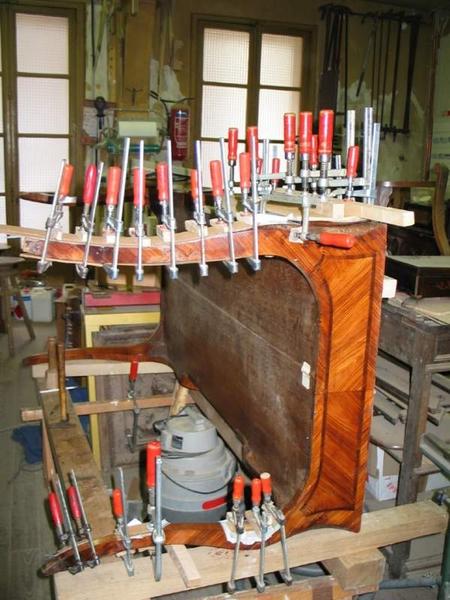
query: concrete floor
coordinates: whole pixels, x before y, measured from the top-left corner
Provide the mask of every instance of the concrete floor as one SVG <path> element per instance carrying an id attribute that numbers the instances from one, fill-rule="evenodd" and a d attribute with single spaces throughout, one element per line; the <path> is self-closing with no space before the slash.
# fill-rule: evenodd
<path id="1" fill-rule="evenodd" d="M 47 324 L 35 324 L 36 340 L 28 342 L 25 326 L 20 323 L 15 323 L 16 357 L 8 358 L 6 335 L 0 333 L 0 455 L 3 459 L 0 481 L 0 599 L 11 600 L 49 600 L 53 598 L 50 579 L 39 577 L 38 571 L 44 557 L 54 551 L 55 541 L 48 520 L 45 505 L 47 490 L 43 481 L 41 465 L 32 466 L 24 464 L 24 454 L 20 445 L 11 439 L 11 428 L 20 425 L 20 408 L 37 406 L 37 395 L 29 369 L 22 367 L 21 362 L 23 357 L 43 350 L 47 336 L 54 334 L 54 326 Z M 412 590 L 381 591 L 376 594 L 375 600 L 432 600 L 437 598 L 437 591 L 427 589 L 410 589 Z M 201 598 L 205 592 L 197 589 L 191 597 Z M 216 586 L 214 593 L 219 593 Z"/>

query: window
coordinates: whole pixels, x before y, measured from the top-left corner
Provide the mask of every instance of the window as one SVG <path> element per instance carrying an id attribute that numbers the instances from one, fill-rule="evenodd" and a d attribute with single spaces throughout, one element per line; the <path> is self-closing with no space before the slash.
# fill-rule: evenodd
<path id="1" fill-rule="evenodd" d="M 2 58 L 1 50 L 2 46 L 1 41 L 1 30 L 0 33 L 0 224 L 6 224 L 6 212 L 5 189 L 5 172 L 4 149 L 4 140 L 3 117 L 3 81 Z M 6 243 L 6 235 L 0 233 L 0 243 Z"/>
<path id="2" fill-rule="evenodd" d="M 4 94 L 4 105 L 1 113 L 5 131 L 0 150 L 0 158 L 4 147 L 8 149 L 5 164 L 1 164 L 0 181 L 6 180 L 6 211 L 9 223 L 36 228 L 43 228 L 51 206 L 20 199 L 21 194 L 28 192 L 54 192 L 62 158 L 68 159 L 75 164 L 80 164 L 79 129 L 72 124 L 80 120 L 84 76 L 83 45 L 80 41 L 83 31 L 81 25 L 82 5 L 72 1 L 66 4 L 49 0 L 48 6 L 34 7 L 25 2 L 4 6 L 1 10 L 1 33 L 3 41 L 5 73 L 3 78 Z M 63 227 L 68 228 L 68 213 L 63 221 Z"/>
<path id="3" fill-rule="evenodd" d="M 237 127 L 239 131 L 239 152 L 244 151 L 245 133 L 247 125 L 258 124 L 260 139 L 270 139 L 272 155 L 284 159 L 282 142 L 283 134 L 283 113 L 296 112 L 308 106 L 309 98 L 304 97 L 305 68 L 304 59 L 305 46 L 310 44 L 310 30 L 266 26 L 257 23 L 249 24 L 224 24 L 211 21 L 199 20 L 200 39 L 197 96 L 200 100 L 200 107 L 197 111 L 196 136 L 202 140 L 203 167 L 205 183 L 209 185 L 209 161 L 219 157 L 217 138 L 227 136 L 228 127 Z"/>

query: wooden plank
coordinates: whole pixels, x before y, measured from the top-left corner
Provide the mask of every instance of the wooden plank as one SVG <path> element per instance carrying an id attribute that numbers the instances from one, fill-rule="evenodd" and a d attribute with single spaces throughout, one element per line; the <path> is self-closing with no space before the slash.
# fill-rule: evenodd
<path id="1" fill-rule="evenodd" d="M 68 399 L 68 422 L 60 423 L 59 396 L 57 391 L 40 395 L 44 420 L 47 430 L 56 470 L 64 481 L 68 484 L 68 474 L 71 469 L 75 470 L 88 519 L 92 528 L 94 538 L 110 534 L 114 529 L 115 524 L 112 515 L 110 500 L 108 493 L 93 458 L 92 452 L 78 417 L 75 412 L 72 402 Z M 45 390 L 45 381 L 38 378 L 37 383 L 39 390 Z"/>
<path id="2" fill-rule="evenodd" d="M 124 400 L 101 401 L 91 402 L 84 402 L 73 404 L 74 412 L 79 416 L 95 414 L 111 413 L 132 410 L 134 405 L 133 401 L 126 399 Z M 157 395 L 147 398 L 141 398 L 136 401 L 139 408 L 143 409 L 148 408 L 162 407 L 171 406 L 173 401 L 173 395 Z M 43 416 L 42 409 L 21 409 L 21 421 L 26 422 L 37 421 L 42 420 Z M 194 401 L 188 397 L 186 404 L 190 404 Z"/>
<path id="3" fill-rule="evenodd" d="M 364 589 L 364 593 L 377 590 L 384 574 L 385 564 L 385 556 L 377 549 L 372 549 L 366 551 L 323 561 L 325 567 L 337 580 L 342 588 L 347 591 L 352 590 L 358 590 L 358 594 Z"/>
<path id="4" fill-rule="evenodd" d="M 268 587 L 264 592 L 258 593 L 255 589 L 238 592 L 233 594 L 233 598 L 245 599 L 256 598 L 266 600 L 317 600 L 321 599 L 332 600 L 351 600 L 352 596 L 345 592 L 334 578 L 330 576 L 328 576 L 294 582 L 289 588 L 285 584 L 281 584 Z M 227 593 L 213 596 L 208 596 L 208 600 L 226 600 L 231 597 Z"/>
<path id="5" fill-rule="evenodd" d="M 66 377 L 92 376 L 109 375 L 128 375 L 130 367 L 130 362 L 87 359 L 85 360 L 75 360 L 66 362 Z M 156 373 L 172 373 L 173 371 L 170 367 L 164 364 L 151 361 L 139 362 L 139 374 Z M 31 366 L 32 378 L 40 378 L 44 377 L 48 368 L 48 363 L 42 363 Z"/>
<path id="6" fill-rule="evenodd" d="M 48 485 L 51 481 L 55 472 L 55 467 L 49 441 L 46 424 L 42 421 L 42 457 L 43 471 L 44 479 Z M 42 410 L 40 408 L 35 411 L 28 411 L 31 412 L 40 412 L 41 414 L 40 420 L 42 420 Z"/>
<path id="7" fill-rule="evenodd" d="M 353 554 L 415 538 L 445 531 L 448 519 L 447 510 L 429 501 L 416 503 L 363 514 L 361 532 L 354 533 L 340 529 L 327 528 L 307 530 L 288 539 L 288 555 L 290 567 L 299 566 Z M 74 577 L 67 572 L 58 573 L 54 578 L 57 600 L 85 600 L 89 597 L 99 600 L 144 600 L 166 594 L 186 591 L 185 583 L 177 570 L 173 569 L 170 557 L 166 553 L 163 557 L 163 576 L 160 582 L 154 582 L 149 559 L 144 557 L 135 560 L 135 576 L 129 579 L 123 566 L 116 563 L 103 564 L 93 570 L 86 570 Z M 202 579 L 202 587 L 228 581 L 231 570 L 233 551 L 205 546 L 194 548 L 189 551 Z M 243 550 L 239 556 L 236 579 L 252 577 L 257 573 L 259 550 Z M 283 568 L 281 548 L 278 542 L 266 548 L 265 572 L 273 572 Z"/>
<path id="8" fill-rule="evenodd" d="M 346 216 L 358 217 L 375 221 L 404 227 L 409 226 L 414 224 L 414 212 L 410 211 L 366 204 L 358 202 L 344 202 L 345 217 Z"/>
<path id="9" fill-rule="evenodd" d="M 177 569 L 178 569 L 183 580 L 187 588 L 198 587 L 201 585 L 201 577 L 190 553 L 189 553 L 185 545 L 169 545 L 167 548 L 168 553 Z"/>

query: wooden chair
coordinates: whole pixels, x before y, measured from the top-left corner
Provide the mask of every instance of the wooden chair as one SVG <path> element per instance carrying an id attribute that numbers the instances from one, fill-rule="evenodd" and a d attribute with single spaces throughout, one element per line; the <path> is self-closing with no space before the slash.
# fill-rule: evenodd
<path id="1" fill-rule="evenodd" d="M 14 355 L 15 351 L 11 313 L 11 295 L 16 297 L 23 315 L 24 321 L 27 328 L 30 339 L 34 339 L 35 336 L 32 324 L 27 312 L 16 277 L 18 265 L 23 262 L 22 258 L 6 256 L 0 256 L 0 295 L 2 303 L 4 325 L 8 336 L 8 344 L 10 357 Z"/>
<path id="2" fill-rule="evenodd" d="M 433 169 L 435 176 L 435 180 L 425 181 L 384 181 L 379 183 L 378 188 L 378 203 L 385 206 L 389 205 L 393 207 L 402 209 L 407 208 L 415 210 L 418 217 L 421 210 L 430 211 L 430 207 L 424 207 L 411 201 L 411 191 L 416 188 L 429 188 L 432 190 L 431 209 L 431 218 L 428 218 L 434 238 L 435 243 L 441 255 L 450 256 L 450 246 L 446 226 L 446 189 L 449 171 L 446 166 L 436 163 Z"/>

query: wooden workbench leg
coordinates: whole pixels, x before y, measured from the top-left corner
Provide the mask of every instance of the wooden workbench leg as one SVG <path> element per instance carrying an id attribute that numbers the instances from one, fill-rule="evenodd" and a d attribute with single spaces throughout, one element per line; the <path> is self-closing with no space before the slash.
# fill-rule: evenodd
<path id="1" fill-rule="evenodd" d="M 14 356 L 15 352 L 15 348 L 14 343 L 12 322 L 11 317 L 11 310 L 10 295 L 11 291 L 9 287 L 7 277 L 2 276 L 0 279 L 2 302 L 4 323 L 6 332 L 8 337 L 8 341 L 9 355 Z"/>
<path id="2" fill-rule="evenodd" d="M 425 335 L 416 336 L 411 372 L 409 402 L 405 427 L 405 435 L 403 447 L 403 459 L 401 464 L 396 504 L 400 505 L 415 502 L 417 498 L 418 478 L 414 470 L 421 465 L 422 457 L 419 445 L 421 437 L 425 431 L 427 420 L 428 405 L 431 386 L 432 373 L 425 368 L 434 361 L 434 339 L 430 336 L 424 339 Z M 392 576 L 398 578 L 403 576 L 405 564 L 410 552 L 410 542 L 405 542 L 393 546 L 393 552 L 389 562 L 390 569 Z"/>
<path id="3" fill-rule="evenodd" d="M 26 308 L 22 297 L 20 288 L 18 285 L 17 280 L 15 275 L 10 275 L 10 279 L 20 308 L 22 313 L 23 317 L 30 339 L 35 339 L 35 335 L 32 323 Z"/>

